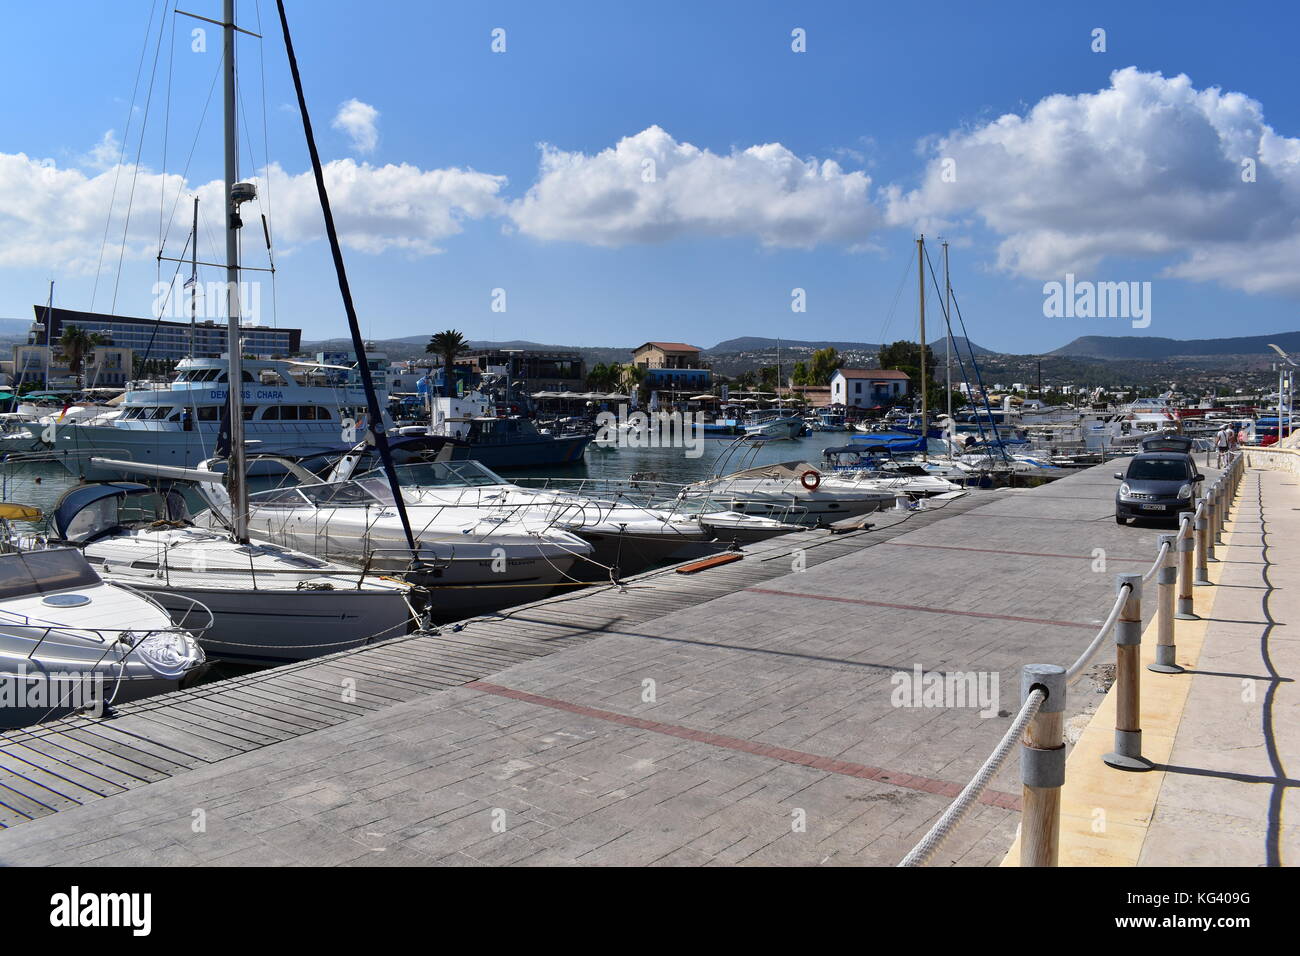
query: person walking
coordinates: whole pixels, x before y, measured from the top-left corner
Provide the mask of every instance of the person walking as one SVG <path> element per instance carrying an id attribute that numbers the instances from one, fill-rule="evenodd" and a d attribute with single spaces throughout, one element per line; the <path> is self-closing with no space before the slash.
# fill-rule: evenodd
<path id="1" fill-rule="evenodd" d="M 1229 436 L 1230 432 L 1229 427 L 1225 424 L 1216 432 L 1214 441 L 1217 454 L 1216 459 L 1216 467 L 1221 468 L 1225 465 L 1225 458 L 1228 453 L 1230 444 L 1230 440 Z"/>

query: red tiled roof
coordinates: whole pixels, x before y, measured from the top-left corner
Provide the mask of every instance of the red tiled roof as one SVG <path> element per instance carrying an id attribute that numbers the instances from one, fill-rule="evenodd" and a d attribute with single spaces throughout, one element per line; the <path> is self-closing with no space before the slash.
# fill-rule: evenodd
<path id="1" fill-rule="evenodd" d="M 665 342 L 648 342 L 638 347 L 634 351 L 639 351 L 649 346 L 653 346 L 665 351 L 685 351 L 698 352 L 703 351 L 698 347 L 683 343 Z"/>
<path id="2" fill-rule="evenodd" d="M 842 368 L 838 370 L 846 379 L 869 379 L 873 380 L 904 379 L 910 380 L 910 376 L 901 370 L 887 369 L 850 369 Z"/>

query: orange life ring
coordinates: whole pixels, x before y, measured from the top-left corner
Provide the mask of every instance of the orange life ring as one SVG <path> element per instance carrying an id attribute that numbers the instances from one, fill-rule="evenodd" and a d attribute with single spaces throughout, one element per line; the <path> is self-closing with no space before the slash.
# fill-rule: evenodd
<path id="1" fill-rule="evenodd" d="M 821 481 L 821 477 L 820 473 L 814 470 L 808 470 L 803 473 L 800 478 L 800 482 L 805 489 L 811 491 L 816 490 L 819 486 Z"/>

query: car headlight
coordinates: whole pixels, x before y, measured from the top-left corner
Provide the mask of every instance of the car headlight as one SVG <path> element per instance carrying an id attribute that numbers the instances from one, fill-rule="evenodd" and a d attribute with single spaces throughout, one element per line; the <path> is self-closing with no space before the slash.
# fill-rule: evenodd
<path id="1" fill-rule="evenodd" d="M 1191 484 L 1185 484 L 1178 490 L 1178 497 L 1181 499 L 1191 499 L 1193 490 Z"/>
<path id="2" fill-rule="evenodd" d="M 1122 497 L 1128 497 L 1130 494 L 1130 486 L 1126 483 L 1122 483 L 1119 487 L 1119 492 Z"/>

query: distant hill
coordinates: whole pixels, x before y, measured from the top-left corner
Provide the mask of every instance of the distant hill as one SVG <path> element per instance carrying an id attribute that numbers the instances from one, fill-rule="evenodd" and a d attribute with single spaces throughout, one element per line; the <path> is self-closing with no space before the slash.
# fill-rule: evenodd
<path id="1" fill-rule="evenodd" d="M 953 336 L 953 355 L 960 354 L 963 358 L 973 351 L 976 356 L 981 356 L 1001 354 L 973 343 L 963 337 Z M 931 350 L 937 357 L 945 353 L 945 339 L 941 337 L 930 343 Z"/>
<path id="2" fill-rule="evenodd" d="M 1274 356 L 1268 344 L 1273 342 L 1288 352 L 1300 351 L 1300 332 L 1281 332 L 1272 335 L 1186 340 L 1145 336 L 1086 336 L 1077 338 L 1065 346 L 1046 354 L 1060 356 L 1095 358 L 1109 360 L 1131 360 L 1138 359 L 1158 361 L 1178 358 L 1253 355 Z"/>
<path id="3" fill-rule="evenodd" d="M 779 343 L 782 349 L 799 350 L 814 350 L 832 347 L 841 352 L 878 352 L 882 346 L 877 343 L 842 341 L 803 341 L 781 339 Z M 706 351 L 710 353 L 727 353 L 775 350 L 778 340 L 773 338 L 748 336 L 730 339 L 719 343 Z M 954 349 L 964 355 L 968 354 L 967 340 L 961 337 L 954 337 Z M 931 342 L 931 348 L 937 352 L 943 349 L 945 339 L 941 338 Z M 990 355 L 995 353 L 976 344 L 973 348 L 976 355 Z"/>
<path id="4" fill-rule="evenodd" d="M 779 345 L 783 349 L 805 349 L 814 350 L 833 347 L 840 351 L 879 351 L 880 345 L 859 342 L 839 341 L 810 341 L 790 340 L 750 336 L 744 336 L 723 341 L 704 351 L 712 353 L 726 353 L 773 350 Z"/>

